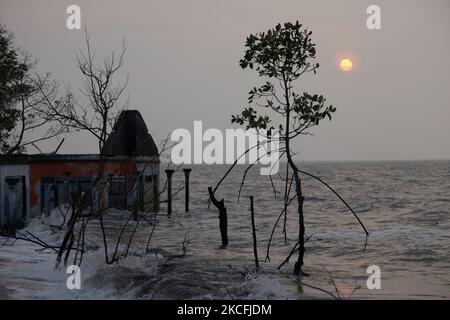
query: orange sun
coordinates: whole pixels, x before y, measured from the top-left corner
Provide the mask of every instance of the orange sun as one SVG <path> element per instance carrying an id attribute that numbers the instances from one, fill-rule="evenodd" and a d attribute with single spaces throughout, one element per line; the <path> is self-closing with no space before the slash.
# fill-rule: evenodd
<path id="1" fill-rule="evenodd" d="M 351 60 L 347 58 L 343 59 L 342 59 L 340 63 L 340 67 L 342 71 L 347 72 L 351 71 L 353 67 L 353 64 Z"/>

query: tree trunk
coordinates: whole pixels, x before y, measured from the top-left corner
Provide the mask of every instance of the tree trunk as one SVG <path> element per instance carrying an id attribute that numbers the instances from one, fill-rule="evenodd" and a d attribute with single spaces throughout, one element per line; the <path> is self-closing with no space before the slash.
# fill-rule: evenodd
<path id="1" fill-rule="evenodd" d="M 293 161 L 289 151 L 287 151 L 287 155 L 288 161 L 290 165 L 294 172 L 295 185 L 296 189 L 297 198 L 298 206 L 299 232 L 298 236 L 299 248 L 299 253 L 297 262 L 295 263 L 294 272 L 295 275 L 299 275 L 303 274 L 302 269 L 304 263 L 304 259 L 305 245 L 304 247 L 305 239 L 305 235 L 304 214 L 303 209 L 304 197 L 302 191 L 301 180 L 298 173 L 298 169 Z"/>
<path id="2" fill-rule="evenodd" d="M 290 126 L 290 114 L 291 110 L 290 91 L 290 82 L 288 78 L 283 74 L 284 89 L 285 91 L 284 96 L 286 100 L 286 124 L 285 128 L 286 132 L 285 138 L 286 152 L 287 159 L 289 164 L 292 169 L 294 174 L 296 195 L 297 195 L 298 208 L 299 230 L 298 238 L 299 246 L 299 254 L 297 262 L 295 263 L 294 272 L 295 275 L 300 275 L 304 274 L 302 271 L 302 267 L 304 263 L 305 241 L 305 235 L 304 216 L 303 207 L 304 197 L 302 191 L 301 180 L 299 176 L 299 171 L 292 158 L 290 147 L 290 140 L 291 138 L 289 134 Z M 286 179 L 288 179 L 288 175 L 286 173 Z"/>
<path id="3" fill-rule="evenodd" d="M 302 267 L 304 263 L 305 241 L 305 236 L 304 215 L 303 208 L 304 198 L 301 187 L 301 181 L 298 176 L 298 171 L 296 171 L 295 179 L 296 181 L 296 187 L 298 204 L 299 226 L 299 253 L 297 261 L 294 268 L 294 274 L 299 275 L 303 274 Z"/>

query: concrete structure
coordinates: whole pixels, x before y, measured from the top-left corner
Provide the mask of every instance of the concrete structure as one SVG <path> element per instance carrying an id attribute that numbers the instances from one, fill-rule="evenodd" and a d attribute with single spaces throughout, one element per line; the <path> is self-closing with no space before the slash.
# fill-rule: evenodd
<path id="1" fill-rule="evenodd" d="M 35 155 L 0 155 L 0 227 L 21 227 L 31 217 L 41 214 L 49 214 L 52 209 L 62 204 L 71 203 L 75 196 L 82 198 L 82 205 L 88 207 L 95 204 L 99 197 L 95 183 L 99 174 L 100 163 L 100 155 L 94 154 L 61 155 L 57 154 L 37 154 Z M 157 148 L 139 112 L 131 110 L 122 112 L 111 134 L 106 141 L 104 149 L 104 173 L 107 189 L 102 198 L 107 207 L 144 211 L 159 211 L 159 157 Z"/>

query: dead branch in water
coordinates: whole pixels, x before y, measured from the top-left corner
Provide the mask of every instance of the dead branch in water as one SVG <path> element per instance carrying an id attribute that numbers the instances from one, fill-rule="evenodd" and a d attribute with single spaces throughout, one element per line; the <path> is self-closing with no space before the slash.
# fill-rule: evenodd
<path id="1" fill-rule="evenodd" d="M 219 187 L 226 178 L 238 163 L 240 159 L 246 155 L 248 153 L 255 148 L 259 148 L 260 147 L 259 142 L 257 144 L 248 148 L 240 155 L 239 155 L 227 171 L 222 177 L 219 181 L 214 188 L 212 192 L 214 194 Z M 209 197 L 208 202 L 208 209 L 210 206 L 211 200 Z M 271 139 L 269 139 L 265 142 L 270 143 L 274 140 Z M 280 149 L 279 152 L 281 149 L 280 147 Z"/>
<path id="2" fill-rule="evenodd" d="M 260 267 L 259 264 L 257 248 L 256 229 L 255 225 L 254 212 L 254 200 L 253 196 L 250 196 L 251 216 L 252 233 L 253 237 L 253 245 L 255 262 L 255 266 L 257 271 L 258 271 Z"/>
<path id="3" fill-rule="evenodd" d="M 20 240 L 28 242 L 33 243 L 41 247 L 41 249 L 37 249 L 43 251 L 48 249 L 56 253 L 58 252 L 57 249 L 58 247 L 47 244 L 46 242 L 34 235 L 28 232 L 27 233 L 23 233 L 17 230 L 13 231 L 2 230 L 0 233 L 0 237 L 3 237 L 7 239 L 12 239 L 13 241 L 12 246 L 16 241 Z M 6 245 L 6 242 L 2 245 Z"/>
<path id="4" fill-rule="evenodd" d="M 277 270 L 281 269 L 290 259 L 293 254 L 298 251 L 298 247 L 299 243 L 298 241 L 293 248 L 290 253 L 285 259 L 277 268 Z M 314 235 L 311 235 L 305 239 L 305 243 L 309 242 L 307 241 Z"/>
<path id="5" fill-rule="evenodd" d="M 334 189 L 321 179 L 318 177 L 305 171 L 299 170 L 299 172 L 309 176 L 317 180 L 323 184 L 335 194 L 346 206 L 352 213 L 358 221 L 361 226 L 363 229 L 367 237 L 369 236 L 369 233 L 362 222 L 359 217 L 354 211 L 348 204 Z"/>
<path id="6" fill-rule="evenodd" d="M 212 190 L 212 187 L 208 187 L 208 191 L 210 196 L 211 201 L 218 210 L 219 212 L 219 225 L 222 241 L 222 247 L 224 247 L 228 245 L 228 240 L 227 229 L 228 225 L 227 218 L 227 211 L 225 206 L 224 205 L 224 199 L 223 199 L 219 201 L 216 199 Z"/>
<path id="7" fill-rule="evenodd" d="M 240 199 L 242 189 L 245 183 L 246 177 L 248 173 L 248 172 L 259 160 L 265 156 L 267 155 L 265 154 L 264 154 L 259 157 L 252 163 L 246 168 L 243 174 L 241 182 L 238 193 L 238 200 L 237 198 L 238 204 Z M 271 182 L 272 188 L 274 192 L 274 196 L 276 199 L 277 195 L 277 192 L 273 183 L 273 180 L 270 174 L 269 177 L 269 178 Z M 277 161 L 277 163 L 284 154 L 284 152 L 282 152 Z"/>
<path id="8" fill-rule="evenodd" d="M 267 247 L 266 253 L 266 257 L 265 261 L 270 261 L 270 248 L 273 237 L 274 236 L 275 230 L 279 222 L 279 221 L 287 209 L 289 205 L 296 197 L 295 194 L 288 202 L 287 206 L 285 206 L 279 215 L 273 226 L 271 234 Z"/>
<path id="9" fill-rule="evenodd" d="M 192 239 L 189 236 L 187 232 L 186 231 L 184 238 L 182 242 L 182 247 L 183 255 L 186 255 L 188 248 L 189 245 Z"/>

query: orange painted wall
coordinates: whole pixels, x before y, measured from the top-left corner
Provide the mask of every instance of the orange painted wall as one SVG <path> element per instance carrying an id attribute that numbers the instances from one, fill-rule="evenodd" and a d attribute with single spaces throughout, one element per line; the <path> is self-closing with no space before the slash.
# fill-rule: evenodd
<path id="1" fill-rule="evenodd" d="M 53 161 L 31 162 L 29 171 L 30 187 L 30 208 L 32 208 L 39 204 L 40 188 L 40 182 L 43 177 L 63 177 L 63 172 L 70 172 L 70 177 L 92 177 L 97 175 L 99 170 L 99 165 L 98 161 L 93 160 L 71 161 Z M 126 176 L 128 181 L 132 181 L 133 174 L 136 170 L 137 162 L 133 160 L 124 162 L 125 161 L 107 161 L 105 164 L 105 174 L 112 174 L 118 176 Z"/>

